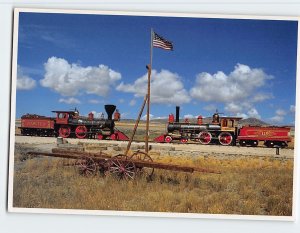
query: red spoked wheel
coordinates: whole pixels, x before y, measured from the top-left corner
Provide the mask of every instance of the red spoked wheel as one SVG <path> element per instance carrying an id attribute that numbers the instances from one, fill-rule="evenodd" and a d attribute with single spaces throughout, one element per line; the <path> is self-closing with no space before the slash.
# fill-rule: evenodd
<path id="1" fill-rule="evenodd" d="M 204 132 L 200 132 L 198 136 L 199 142 L 202 144 L 206 145 L 210 143 L 212 139 L 212 136 L 210 132 L 202 131 Z"/>
<path id="2" fill-rule="evenodd" d="M 146 162 L 148 162 L 152 163 L 153 161 L 151 157 L 146 153 L 141 151 L 136 151 L 138 152 L 133 153 L 129 160 L 132 160 L 134 163 L 134 160 Z M 146 179 L 150 179 L 150 181 L 154 172 L 154 168 L 146 167 L 144 167 L 136 165 L 137 173 L 138 174 L 142 174 L 140 175 L 146 176 Z"/>
<path id="3" fill-rule="evenodd" d="M 113 140 L 118 140 L 118 135 L 116 133 L 112 133 L 114 134 L 111 134 L 110 139 Z"/>
<path id="4" fill-rule="evenodd" d="M 102 134 L 97 134 L 97 139 L 99 140 L 103 140 L 104 138 Z"/>
<path id="5" fill-rule="evenodd" d="M 166 136 L 165 139 L 166 144 L 167 143 L 171 143 L 172 141 L 172 137 L 170 136 Z"/>
<path id="6" fill-rule="evenodd" d="M 86 126 L 82 125 L 78 126 L 77 126 L 75 130 L 75 133 L 76 137 L 82 139 L 86 137 L 87 135 L 87 130 Z"/>
<path id="7" fill-rule="evenodd" d="M 232 135 L 228 132 L 222 132 L 218 137 L 220 144 L 226 146 L 230 145 L 232 143 L 233 139 Z"/>
<path id="8" fill-rule="evenodd" d="M 91 177 L 96 175 L 97 171 L 97 165 L 92 158 L 84 156 L 76 160 L 75 165 L 77 169 L 79 172 L 79 174 L 87 177 Z"/>
<path id="9" fill-rule="evenodd" d="M 109 170 L 110 174 L 111 174 L 119 179 L 132 180 L 135 178 L 136 172 L 136 167 L 134 163 L 125 155 L 119 155 L 112 157 L 110 161 L 110 165 Z"/>
<path id="10" fill-rule="evenodd" d="M 187 143 L 188 141 L 188 139 L 186 138 L 181 138 L 180 142 L 183 143 Z"/>
<path id="11" fill-rule="evenodd" d="M 64 138 L 68 138 L 69 137 L 71 133 L 71 129 L 70 126 L 65 125 L 61 125 L 63 126 L 60 126 L 59 131 L 59 136 Z"/>

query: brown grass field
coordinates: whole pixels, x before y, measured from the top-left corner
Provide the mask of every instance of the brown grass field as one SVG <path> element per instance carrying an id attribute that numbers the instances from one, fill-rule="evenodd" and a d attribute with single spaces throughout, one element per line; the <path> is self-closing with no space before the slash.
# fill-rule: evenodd
<path id="1" fill-rule="evenodd" d="M 192 157 L 185 157 L 157 156 L 153 161 L 195 166 L 219 170 L 222 174 L 194 173 L 188 173 L 160 170 L 156 170 L 152 181 L 148 181 L 142 176 L 133 181 L 117 180 L 110 176 L 103 177 L 99 175 L 92 178 L 81 177 L 73 167 L 61 165 L 60 159 L 43 157 L 27 158 L 23 153 L 30 149 L 30 145 L 22 144 L 16 144 L 15 161 L 13 203 L 13 207 L 37 208 L 104 210 L 142 211 L 161 212 L 195 213 L 216 214 L 261 215 L 292 216 L 293 170 L 293 160 L 289 159 L 261 158 L 242 157 L 238 158 L 215 158 L 207 156 Z"/>

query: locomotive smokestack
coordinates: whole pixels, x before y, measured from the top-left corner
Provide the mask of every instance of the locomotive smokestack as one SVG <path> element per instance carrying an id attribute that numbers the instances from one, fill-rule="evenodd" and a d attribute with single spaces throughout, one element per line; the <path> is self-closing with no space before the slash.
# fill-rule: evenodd
<path id="1" fill-rule="evenodd" d="M 175 122 L 179 123 L 180 109 L 180 107 L 178 106 L 176 106 L 176 115 Z"/>
<path id="2" fill-rule="evenodd" d="M 112 120 L 112 116 L 114 111 L 115 111 L 116 107 L 115 105 L 105 105 L 104 108 L 105 106 L 105 110 L 108 116 L 108 120 Z"/>

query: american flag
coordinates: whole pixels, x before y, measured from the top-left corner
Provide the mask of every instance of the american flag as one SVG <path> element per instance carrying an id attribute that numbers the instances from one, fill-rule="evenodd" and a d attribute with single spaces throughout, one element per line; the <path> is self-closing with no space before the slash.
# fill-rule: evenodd
<path id="1" fill-rule="evenodd" d="M 153 32 L 154 33 L 153 38 L 153 47 L 161 48 L 167 50 L 173 50 L 173 46 L 172 42 L 168 41 L 161 36 L 160 37 L 157 33 Z"/>

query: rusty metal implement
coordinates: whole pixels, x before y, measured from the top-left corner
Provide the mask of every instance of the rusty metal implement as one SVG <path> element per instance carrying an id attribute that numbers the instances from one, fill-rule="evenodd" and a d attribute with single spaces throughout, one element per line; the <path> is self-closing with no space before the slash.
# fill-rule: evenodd
<path id="1" fill-rule="evenodd" d="M 138 175 L 143 175 L 147 177 L 147 178 L 151 178 L 155 169 L 160 169 L 183 172 L 187 172 L 191 173 L 195 172 L 212 173 L 220 174 L 220 172 L 211 169 L 189 166 L 161 163 L 157 162 L 153 162 L 151 158 L 147 153 L 140 151 L 136 152 L 130 156 L 122 154 L 117 155 L 112 157 L 102 152 L 98 153 L 93 153 L 74 151 L 69 151 L 58 149 L 53 149 L 52 153 L 31 151 L 26 154 L 33 156 L 45 156 L 62 158 L 74 160 L 74 166 L 76 166 L 80 174 L 87 176 L 92 176 L 96 175 L 99 171 L 104 174 L 111 174 L 116 177 L 120 179 L 124 179 L 128 180 L 133 179 Z"/>

